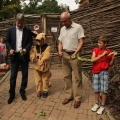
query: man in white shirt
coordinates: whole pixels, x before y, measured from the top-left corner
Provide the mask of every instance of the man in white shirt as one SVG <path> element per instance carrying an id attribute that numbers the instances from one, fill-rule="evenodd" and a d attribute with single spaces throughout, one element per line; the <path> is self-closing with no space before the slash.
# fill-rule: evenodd
<path id="1" fill-rule="evenodd" d="M 75 59 L 71 59 L 72 56 L 73 58 L 78 55 L 79 55 L 84 43 L 83 37 L 84 39 L 85 35 L 84 37 L 84 31 L 81 25 L 78 24 L 73 22 L 69 13 L 67 12 L 63 12 L 60 17 L 60 20 L 64 26 L 61 28 L 60 33 L 58 40 L 59 40 L 58 51 L 59 56 L 63 57 L 62 58 L 62 64 L 64 76 L 65 90 L 65 94 L 66 98 L 65 99 L 62 103 L 64 105 L 70 102 L 74 97 L 75 102 L 74 103 L 74 108 L 78 108 L 80 106 L 82 94 L 82 86 L 81 63 L 79 60 Z M 73 71 L 75 78 L 75 80 L 72 80 L 72 71 Z M 74 85 L 74 91 L 73 89 L 72 82 Z"/>

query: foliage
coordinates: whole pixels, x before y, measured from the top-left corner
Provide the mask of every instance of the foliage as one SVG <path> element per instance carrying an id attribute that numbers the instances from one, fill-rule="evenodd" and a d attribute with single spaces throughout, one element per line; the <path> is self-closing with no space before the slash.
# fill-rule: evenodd
<path id="1" fill-rule="evenodd" d="M 12 17 L 17 13 L 22 11 L 20 9 L 22 8 L 20 6 L 8 5 L 4 7 L 0 12 L 3 19 L 7 19 Z"/>
<path id="2" fill-rule="evenodd" d="M 64 11 L 65 11 L 65 7 L 61 5 L 58 5 L 58 4 L 57 0 L 42 0 L 44 1 L 40 0 L 30 0 L 30 1 L 27 5 L 25 1 L 27 0 L 0 0 L 0 20 L 11 18 L 18 13 L 22 12 L 26 14 L 35 14 L 50 13 L 60 13 Z"/>
<path id="3" fill-rule="evenodd" d="M 82 0 L 75 0 L 75 3 L 78 4 L 80 4 L 78 3 Z"/>
<path id="4" fill-rule="evenodd" d="M 21 10 L 20 0 L 0 0 L 0 20 L 4 19 L 8 19 L 9 18 L 14 17 L 15 14 L 22 11 Z"/>
<path id="5" fill-rule="evenodd" d="M 39 7 L 40 1 L 38 0 L 34 0 L 36 1 L 32 0 L 34 1 L 30 0 L 29 4 L 26 4 L 24 1 L 22 8 L 23 6 L 22 12 L 26 14 L 38 14 L 39 13 L 37 9 L 38 5 Z"/>
<path id="6" fill-rule="evenodd" d="M 45 0 L 42 2 L 39 1 L 41 0 L 37 0 L 33 1 L 31 0 L 29 4 L 27 5 L 28 4 L 24 4 L 23 12 L 26 14 L 34 14 L 49 13 L 60 13 L 66 10 L 65 9 L 63 6 L 59 6 L 57 1 L 55 0 Z"/>

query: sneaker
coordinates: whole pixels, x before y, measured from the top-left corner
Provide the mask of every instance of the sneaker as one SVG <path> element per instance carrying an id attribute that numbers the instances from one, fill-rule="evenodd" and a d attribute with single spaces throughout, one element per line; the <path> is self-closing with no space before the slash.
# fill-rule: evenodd
<path id="1" fill-rule="evenodd" d="M 105 109 L 106 108 L 102 106 L 98 109 L 97 114 L 99 115 L 103 114 L 103 112 Z"/>
<path id="2" fill-rule="evenodd" d="M 42 92 L 42 96 L 41 97 L 42 99 L 46 99 L 48 96 L 48 92 Z"/>
<path id="3" fill-rule="evenodd" d="M 96 112 L 97 110 L 100 106 L 97 104 L 95 104 L 91 110 L 91 111 Z"/>
<path id="4" fill-rule="evenodd" d="M 42 92 L 38 92 L 37 97 L 40 98 L 42 96 Z"/>

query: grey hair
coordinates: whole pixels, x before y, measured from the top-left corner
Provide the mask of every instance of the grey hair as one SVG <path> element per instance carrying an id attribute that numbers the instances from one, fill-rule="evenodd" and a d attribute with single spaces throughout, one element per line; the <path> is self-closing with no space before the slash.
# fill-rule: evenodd
<path id="1" fill-rule="evenodd" d="M 25 19 L 24 14 L 20 13 L 19 12 L 16 16 L 16 20 L 23 20 L 24 22 Z"/>

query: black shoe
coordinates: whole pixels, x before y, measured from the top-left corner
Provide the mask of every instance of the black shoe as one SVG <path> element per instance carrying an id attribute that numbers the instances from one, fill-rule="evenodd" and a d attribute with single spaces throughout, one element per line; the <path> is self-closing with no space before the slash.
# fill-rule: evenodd
<path id="1" fill-rule="evenodd" d="M 27 100 L 27 96 L 26 98 L 25 94 L 21 94 L 22 101 L 23 99 L 24 101 Z"/>
<path id="2" fill-rule="evenodd" d="M 15 97 L 9 97 L 8 102 L 8 104 L 11 104 L 13 101 Z"/>
<path id="3" fill-rule="evenodd" d="M 48 96 L 48 92 L 42 92 L 42 96 L 41 97 L 42 99 L 46 99 Z"/>

